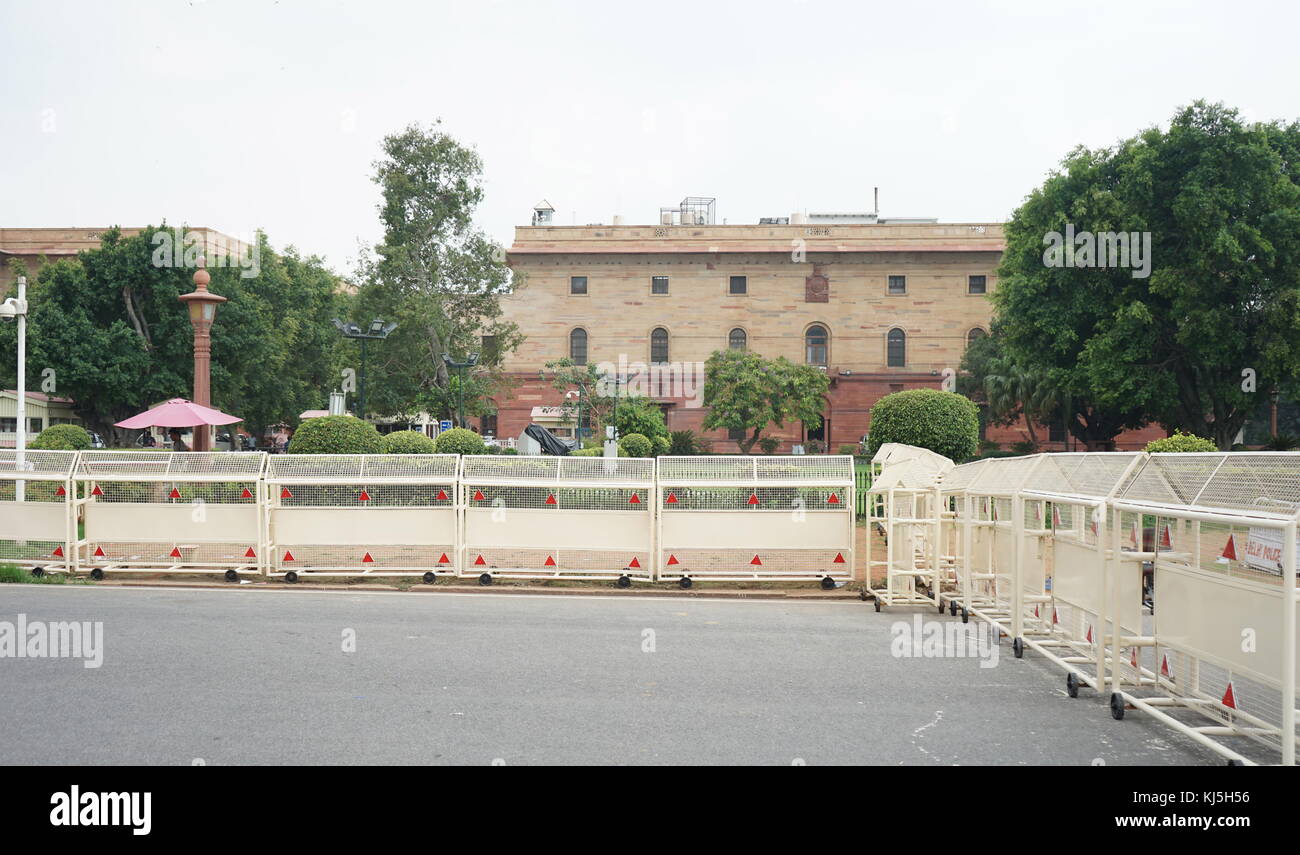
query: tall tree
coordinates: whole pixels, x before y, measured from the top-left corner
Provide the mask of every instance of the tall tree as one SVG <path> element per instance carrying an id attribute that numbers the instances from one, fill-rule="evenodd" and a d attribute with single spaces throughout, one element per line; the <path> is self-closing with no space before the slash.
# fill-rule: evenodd
<path id="1" fill-rule="evenodd" d="M 465 376 L 464 396 L 467 415 L 486 412 L 488 396 L 504 385 L 503 359 L 523 340 L 515 325 L 502 319 L 499 298 L 512 284 L 503 251 L 473 225 L 473 213 L 483 196 L 479 155 L 440 130 L 438 121 L 428 128 L 413 125 L 383 140 L 383 157 L 375 163 L 374 181 L 381 187 L 380 219 L 384 229 L 383 242 L 360 259 L 357 276 L 361 285 L 353 315 L 362 325 L 377 317 L 399 325 L 386 342 L 372 349 L 366 407 L 376 413 L 411 415 L 422 409 L 440 417 L 449 417 L 456 407 L 456 381 L 443 362 L 444 352 L 461 362 L 471 351 L 480 353 L 479 366 Z"/>
<path id="2" fill-rule="evenodd" d="M 1151 129 L 1110 149 L 1077 149 L 1017 211 L 1006 227 L 1007 243 L 994 300 L 1008 351 L 1020 364 L 1045 370 L 1051 382 L 1072 403 L 1071 431 L 1091 447 L 1101 447 L 1122 429 L 1153 421 L 1211 438 L 1226 450 L 1261 396 L 1275 387 L 1290 389 L 1300 383 L 1300 125 L 1245 124 L 1232 109 L 1199 102 L 1176 113 L 1168 130 Z M 1123 233 L 1151 247 L 1143 271 L 1130 256 L 1130 265 L 1095 266 L 1103 235 Z M 1073 265 L 1051 254 L 1070 229 L 1076 234 Z"/>

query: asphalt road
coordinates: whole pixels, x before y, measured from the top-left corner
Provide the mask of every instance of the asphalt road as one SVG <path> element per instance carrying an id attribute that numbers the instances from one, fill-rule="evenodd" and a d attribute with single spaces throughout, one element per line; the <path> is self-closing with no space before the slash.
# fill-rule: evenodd
<path id="1" fill-rule="evenodd" d="M 0 764 L 467 764 L 1078 764 L 1215 764 L 1216 757 L 1137 713 L 1115 723 L 1098 695 L 1065 696 L 1062 675 L 1040 661 L 1014 659 L 1003 642 L 996 667 L 981 668 L 979 658 L 898 658 L 891 653 L 891 626 L 911 613 L 876 614 L 869 604 L 630 597 L 402 593 L 378 594 L 2 585 L 0 621 L 103 621 L 103 666 L 87 670 L 80 659 L 0 659 Z M 356 651 L 343 651 L 350 630 Z"/>

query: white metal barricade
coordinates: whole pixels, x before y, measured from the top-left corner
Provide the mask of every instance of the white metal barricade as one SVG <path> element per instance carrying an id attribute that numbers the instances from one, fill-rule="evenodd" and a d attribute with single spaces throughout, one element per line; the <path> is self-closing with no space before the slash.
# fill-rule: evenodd
<path id="1" fill-rule="evenodd" d="M 76 522 L 72 511 L 73 475 L 78 452 L 25 450 L 20 466 L 16 450 L 0 450 L 0 563 L 29 568 L 35 576 L 51 571 L 68 572 L 73 567 L 76 536 Z"/>
<path id="2" fill-rule="evenodd" d="M 456 455 L 285 455 L 270 457 L 266 476 L 268 575 L 294 582 L 305 577 L 419 576 L 429 584 L 439 575 L 456 576 L 457 511 L 456 494 L 458 459 Z"/>
<path id="3" fill-rule="evenodd" d="M 677 579 L 682 587 L 690 587 L 693 579 L 730 580 L 820 580 L 824 588 L 833 588 L 836 580 L 853 579 L 855 520 L 854 466 L 852 456 L 707 456 L 658 458 L 658 579 Z"/>
<path id="4" fill-rule="evenodd" d="M 651 459 L 560 456 L 471 455 L 462 457 L 460 486 L 461 528 L 461 575 L 478 576 L 481 584 L 490 584 L 494 578 L 614 579 L 625 588 L 634 580 L 653 580 L 655 462 Z"/>
<path id="5" fill-rule="evenodd" d="M 878 612 L 883 606 L 912 605 L 942 606 L 939 598 L 945 582 L 950 581 L 953 570 L 953 517 L 937 488 L 941 476 L 953 468 L 952 461 L 928 450 L 886 442 L 872 460 L 873 475 L 868 504 L 867 571 L 869 588 L 879 572 L 883 572 L 883 586 L 870 588 Z M 872 526 L 878 526 L 885 536 L 884 558 L 874 559 Z"/>
<path id="6" fill-rule="evenodd" d="M 1148 629 L 1137 635 L 1115 634 L 1110 654 L 1122 673 L 1112 676 L 1111 714 L 1120 719 L 1129 705 L 1157 718 L 1236 763 L 1252 762 L 1238 750 L 1249 740 L 1278 751 L 1283 765 L 1295 764 L 1297 637 L 1297 521 L 1300 516 L 1300 453 L 1151 454 L 1112 504 L 1122 517 L 1110 536 L 1116 549 L 1133 525 L 1153 529 L 1154 605 Z M 1141 592 L 1112 586 L 1113 608 L 1130 607 Z M 1116 685 L 1119 678 L 1139 688 L 1126 690 Z"/>
<path id="7" fill-rule="evenodd" d="M 77 567 L 88 568 L 93 578 L 101 578 L 106 571 L 192 574 L 224 573 L 227 580 L 235 581 L 240 573 L 260 573 L 263 559 L 264 503 L 259 499 L 265 486 L 262 477 L 266 454 L 255 452 L 81 451 L 75 472 L 78 495 L 75 502 L 84 523 L 84 535 L 77 545 Z"/>

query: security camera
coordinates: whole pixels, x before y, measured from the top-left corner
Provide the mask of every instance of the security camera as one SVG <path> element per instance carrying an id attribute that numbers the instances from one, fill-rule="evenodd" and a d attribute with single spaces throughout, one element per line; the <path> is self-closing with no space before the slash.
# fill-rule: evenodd
<path id="1" fill-rule="evenodd" d="M 27 312 L 27 305 L 26 301 L 11 297 L 5 300 L 0 306 L 0 319 L 13 321 L 20 316 L 25 316 Z"/>

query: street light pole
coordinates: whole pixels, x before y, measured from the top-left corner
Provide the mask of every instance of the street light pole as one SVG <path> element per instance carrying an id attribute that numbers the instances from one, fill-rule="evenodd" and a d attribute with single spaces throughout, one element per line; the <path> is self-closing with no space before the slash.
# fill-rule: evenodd
<path id="1" fill-rule="evenodd" d="M 458 374 L 457 397 L 458 427 L 465 427 L 463 393 L 465 369 L 475 366 L 479 359 L 479 353 L 471 351 L 466 361 L 460 362 L 453 359 L 449 354 L 445 353 L 442 356 L 444 362 L 448 367 L 456 369 Z"/>
<path id="2" fill-rule="evenodd" d="M 192 400 L 199 406 L 211 407 L 210 382 L 211 342 L 210 333 L 217 306 L 226 301 L 225 297 L 210 293 L 207 288 L 211 275 L 204 269 L 205 259 L 201 256 L 198 260 L 198 268 L 193 275 L 195 291 L 177 298 L 187 305 L 194 333 L 193 355 L 194 371 Z M 195 452 L 210 450 L 210 425 L 198 425 L 194 430 L 192 448 Z"/>
<path id="3" fill-rule="evenodd" d="M 358 417 L 364 420 L 366 416 L 365 396 L 366 361 L 367 351 L 366 344 L 368 340 L 385 340 L 398 325 L 394 322 L 385 322 L 380 319 L 372 319 L 367 331 L 363 331 L 356 323 L 345 323 L 336 318 L 332 321 L 336 327 L 345 338 L 360 340 L 361 356 L 361 367 L 358 400 Z"/>

